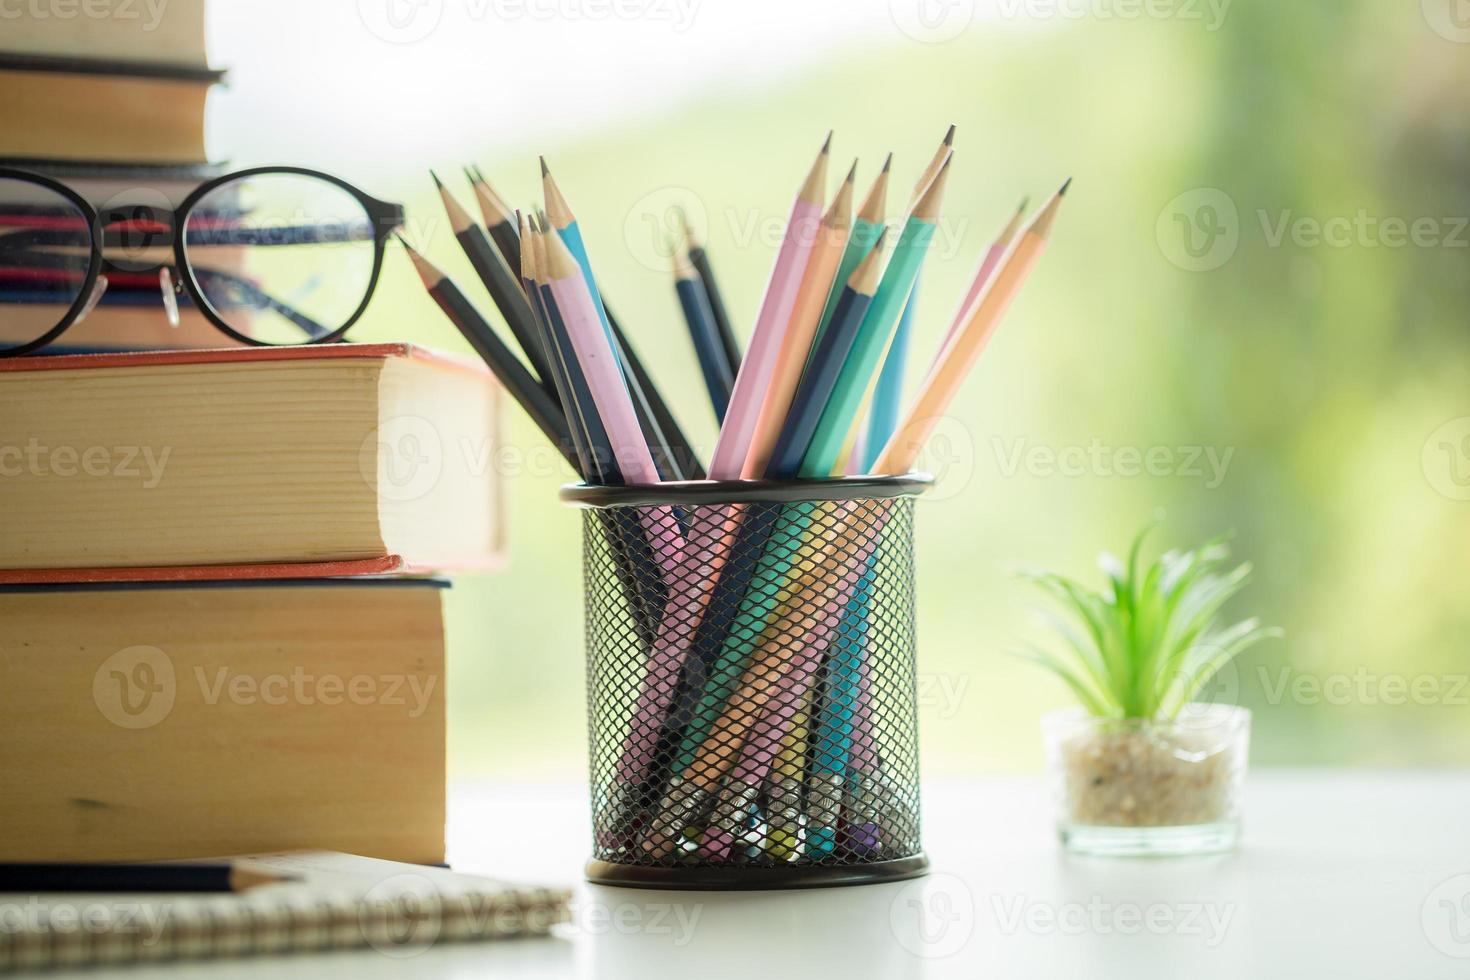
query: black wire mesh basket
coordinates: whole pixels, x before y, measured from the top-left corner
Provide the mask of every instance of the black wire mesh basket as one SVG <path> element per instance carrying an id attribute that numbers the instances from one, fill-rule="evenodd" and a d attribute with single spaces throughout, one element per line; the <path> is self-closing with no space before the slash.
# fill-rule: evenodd
<path id="1" fill-rule="evenodd" d="M 596 883 L 672 888 L 789 888 L 885 881 L 917 876 L 928 868 L 920 842 L 915 651 L 913 522 L 915 499 L 929 484 L 926 476 L 771 483 L 683 483 L 646 487 L 566 487 L 562 499 L 583 508 L 586 636 L 594 849 L 586 876 Z"/>

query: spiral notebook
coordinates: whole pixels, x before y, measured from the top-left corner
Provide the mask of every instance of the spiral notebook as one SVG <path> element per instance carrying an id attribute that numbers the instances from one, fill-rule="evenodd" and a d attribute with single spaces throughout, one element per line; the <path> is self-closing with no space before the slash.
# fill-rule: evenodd
<path id="1" fill-rule="evenodd" d="M 390 952 L 451 942 L 548 935 L 552 926 L 569 918 L 570 891 L 517 885 L 441 869 L 328 852 L 302 852 L 253 856 L 243 860 L 250 866 L 294 877 L 295 881 L 261 886 L 239 894 L 130 895 L 126 894 L 0 894 L 0 972 L 56 967 L 294 953 L 366 947 Z"/>

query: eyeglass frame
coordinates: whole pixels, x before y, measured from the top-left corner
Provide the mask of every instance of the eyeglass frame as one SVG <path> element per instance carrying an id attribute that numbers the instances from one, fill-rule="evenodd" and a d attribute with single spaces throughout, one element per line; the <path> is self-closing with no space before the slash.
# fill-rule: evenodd
<path id="1" fill-rule="evenodd" d="M 292 166 L 262 166 L 225 174 L 198 185 L 174 210 L 146 205 L 126 205 L 146 214 L 147 219 L 166 226 L 173 240 L 174 266 L 194 305 L 217 329 L 234 339 L 250 346 L 273 347 L 305 346 L 338 342 L 364 313 L 374 293 L 383 264 L 387 241 L 405 222 L 404 206 L 378 200 L 342 179 L 320 171 Z M 185 236 L 179 233 L 191 210 L 213 191 L 233 181 L 265 174 L 293 175 L 321 179 L 348 193 L 362 206 L 373 228 L 374 259 L 371 274 L 360 305 L 340 327 L 323 336 L 310 338 L 298 344 L 274 344 L 251 337 L 231 327 L 215 310 L 200 286 L 186 255 Z M 0 178 L 30 182 L 58 193 L 78 209 L 88 223 L 91 251 L 87 272 L 76 299 L 55 327 L 35 340 L 0 351 L 0 358 L 24 355 L 47 346 L 76 323 L 91 296 L 105 264 L 103 231 L 98 210 L 74 189 L 56 178 L 24 169 L 0 166 Z"/>

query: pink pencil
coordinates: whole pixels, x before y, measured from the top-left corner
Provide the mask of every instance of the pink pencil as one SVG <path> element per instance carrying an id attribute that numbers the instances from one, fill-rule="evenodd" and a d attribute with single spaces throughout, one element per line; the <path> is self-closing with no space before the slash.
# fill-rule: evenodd
<path id="1" fill-rule="evenodd" d="M 934 360 L 937 364 L 951 340 L 958 331 L 975 300 L 988 285 L 999 267 L 1002 259 L 1017 235 L 1029 199 L 1023 199 L 1017 211 L 988 249 L 978 267 L 970 285 L 956 312 Z"/>
<path id="2" fill-rule="evenodd" d="M 768 389 L 782 343 L 818 233 L 822 217 L 823 192 L 831 137 L 830 132 L 791 209 L 786 232 L 767 286 L 750 344 L 739 370 L 709 468 L 711 480 L 739 480 L 747 457 L 762 404 Z"/>
<path id="3" fill-rule="evenodd" d="M 658 484 L 660 479 L 637 419 L 619 362 L 610 345 L 580 266 L 559 235 L 553 231 L 541 234 L 546 250 L 548 284 L 559 307 L 577 359 L 584 373 L 590 393 L 612 443 L 620 470 L 630 484 Z"/>

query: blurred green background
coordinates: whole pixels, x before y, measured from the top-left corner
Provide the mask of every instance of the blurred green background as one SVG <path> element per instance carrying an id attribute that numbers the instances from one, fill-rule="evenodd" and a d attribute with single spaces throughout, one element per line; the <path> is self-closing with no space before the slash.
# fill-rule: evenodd
<path id="1" fill-rule="evenodd" d="M 713 423 L 655 232 L 674 201 L 687 205 L 705 236 L 733 314 L 748 336 L 788 203 L 827 127 L 835 128 L 833 185 L 855 155 L 863 191 L 886 151 L 895 151 L 894 212 L 949 122 L 959 127 L 940 240 L 924 275 L 909 390 L 928 361 L 978 257 L 1024 193 L 1043 198 L 1067 175 L 1076 178 L 1048 253 L 950 414 L 927 461 L 944 479 L 918 516 L 923 761 L 928 774 L 1039 768 L 1038 715 L 1069 700 L 1058 682 L 1010 656 L 1021 638 L 1041 635 L 1028 614 L 1035 598 L 1011 574 L 1016 565 L 1042 565 L 1096 582 L 1095 553 L 1123 548 L 1143 522 L 1165 513 L 1155 545 L 1186 545 L 1233 527 L 1236 556 L 1256 564 L 1255 581 L 1228 611 L 1285 627 L 1287 637 L 1250 650 L 1215 693 L 1255 709 L 1255 760 L 1269 764 L 1445 765 L 1470 763 L 1470 347 L 1470 29 L 1426 3 L 1245 1 L 1216 8 L 1181 0 L 1168 16 L 1102 16 L 1112 5 L 1072 3 L 1085 14 L 998 22 L 980 17 L 952 38 L 892 6 L 891 22 L 805 60 L 776 85 L 707 90 L 666 108 L 528 138 L 511 126 L 488 129 L 464 152 L 395 143 L 383 158 L 333 161 L 333 169 L 410 208 L 412 237 L 480 299 L 422 170 L 476 162 L 517 206 L 539 198 L 535 154 L 544 152 L 579 218 L 606 296 L 701 446 L 713 446 Z M 451 767 L 455 775 L 577 776 L 585 763 L 578 515 L 556 501 L 568 471 L 508 473 L 512 555 L 504 572 L 460 579 L 451 595 Z M 400 255 L 390 255 L 382 289 L 355 340 L 401 338 L 464 351 Z M 539 437 L 518 412 L 505 428 L 509 444 L 530 449 Z M 523 88 L 485 92 L 486 99 L 535 102 L 534 79 Z M 1153 474 L 1128 469 L 1153 451 Z"/>

